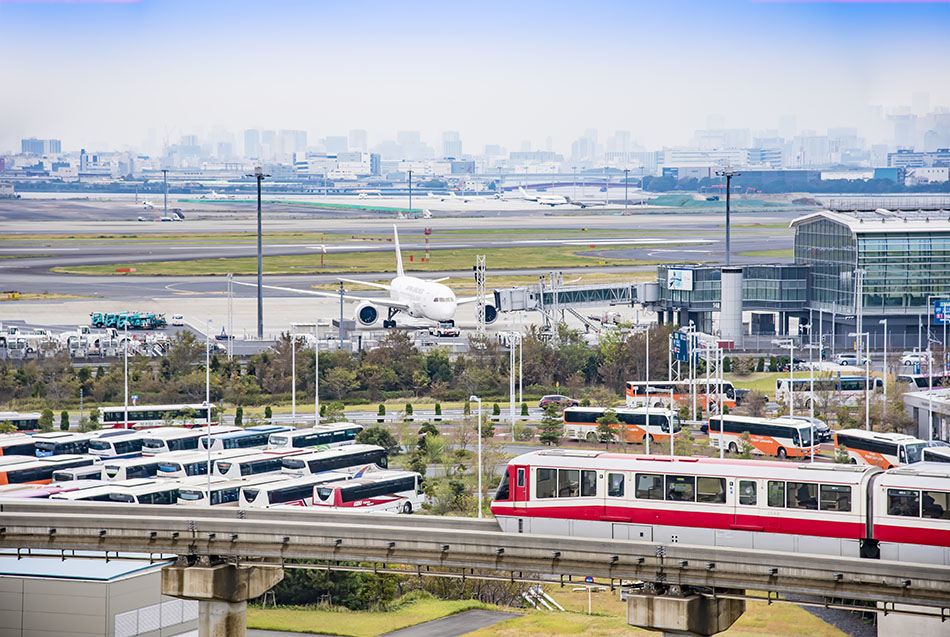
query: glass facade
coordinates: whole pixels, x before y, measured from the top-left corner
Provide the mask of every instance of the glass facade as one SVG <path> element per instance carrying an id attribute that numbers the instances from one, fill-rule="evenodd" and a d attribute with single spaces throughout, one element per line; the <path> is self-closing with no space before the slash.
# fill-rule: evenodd
<path id="1" fill-rule="evenodd" d="M 927 313 L 928 295 L 946 294 L 950 287 L 950 229 L 927 232 L 894 232 L 854 233 L 847 225 L 827 219 L 817 219 L 796 226 L 794 253 L 796 263 L 811 266 L 811 281 L 810 307 L 845 314 L 854 313 L 856 289 L 855 268 L 865 270 L 861 291 L 863 311 L 873 314 L 907 314 Z"/>
<path id="2" fill-rule="evenodd" d="M 743 265 L 743 305 L 746 310 L 800 311 L 807 303 L 809 266 L 800 265 L 771 264 L 771 265 Z M 661 301 L 667 308 L 683 308 L 692 312 L 715 311 L 720 310 L 721 274 L 718 266 L 671 266 L 658 266 L 658 279 Z M 667 290 L 667 269 L 692 269 L 693 290 Z"/>
<path id="3" fill-rule="evenodd" d="M 854 287 L 853 274 L 857 261 L 857 244 L 848 226 L 825 219 L 816 220 L 800 224 L 796 228 L 794 244 L 794 255 L 796 264 L 811 266 L 811 307 L 841 313 L 854 312 Z"/>

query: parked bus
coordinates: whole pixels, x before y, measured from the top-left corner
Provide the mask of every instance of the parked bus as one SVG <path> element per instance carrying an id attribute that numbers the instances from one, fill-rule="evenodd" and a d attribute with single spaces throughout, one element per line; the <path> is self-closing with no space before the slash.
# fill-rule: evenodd
<path id="1" fill-rule="evenodd" d="M 98 485 L 73 491 L 65 491 L 50 496 L 50 500 L 57 500 L 111 502 L 111 494 L 119 492 L 120 489 L 157 484 L 154 480 L 148 479 L 133 479 L 124 481 L 110 482 L 102 482 Z"/>
<path id="2" fill-rule="evenodd" d="M 128 423 L 125 419 L 126 406 L 104 407 L 100 409 L 100 421 L 103 427 L 120 428 L 132 428 L 136 429 L 175 426 L 194 427 L 202 427 L 207 425 L 208 413 L 208 407 L 200 403 L 190 404 L 141 405 L 128 407 Z M 212 425 L 217 424 L 216 412 L 212 410 Z"/>
<path id="3" fill-rule="evenodd" d="M 17 433 L 8 433 L 6 434 L 0 434 L 0 457 L 9 456 L 28 456 L 35 457 L 35 440 L 33 436 Z"/>
<path id="4" fill-rule="evenodd" d="M 162 427 L 149 432 L 143 442 L 142 455 L 154 455 L 172 451 L 195 450 L 199 448 L 199 440 L 208 434 L 208 428 L 192 429 L 177 427 Z M 239 427 L 217 425 L 210 427 L 210 435 L 240 430 Z"/>
<path id="5" fill-rule="evenodd" d="M 88 447 L 88 453 L 105 458 L 125 458 L 137 456 L 141 454 L 144 440 L 147 434 L 140 431 L 123 431 L 117 435 L 101 435 L 94 439 L 90 440 Z"/>
<path id="6" fill-rule="evenodd" d="M 159 461 L 157 477 L 166 478 L 182 479 L 195 476 L 207 475 L 209 455 L 207 451 L 197 450 L 193 451 L 178 451 L 161 454 L 155 458 Z M 253 454 L 254 450 L 243 450 L 237 449 L 226 451 L 212 451 L 210 455 L 212 471 L 217 461 L 236 458 Z"/>
<path id="7" fill-rule="evenodd" d="M 172 505 L 177 503 L 179 490 L 181 485 L 178 481 L 150 481 L 149 483 L 136 486 L 124 486 L 120 487 L 109 494 L 109 499 L 113 502 L 143 504 Z"/>
<path id="8" fill-rule="evenodd" d="M 734 454 L 741 450 L 744 443 L 741 435 L 748 433 L 748 442 L 752 447 L 753 453 L 775 456 L 780 458 L 809 456 L 813 453 L 818 453 L 818 446 L 813 441 L 813 427 L 810 422 L 788 419 L 763 418 L 727 415 L 710 417 L 708 424 L 708 432 L 711 446 L 719 448 L 721 439 L 723 446 Z"/>
<path id="9" fill-rule="evenodd" d="M 617 408 L 613 410 L 621 423 L 613 428 L 615 432 L 622 441 L 641 444 L 648 435 L 651 441 L 668 441 L 670 437 L 670 427 L 672 422 L 674 438 L 681 429 L 678 415 L 668 409 L 649 409 L 649 426 L 647 426 L 647 409 L 643 407 L 634 409 Z M 569 439 L 582 440 L 597 443 L 599 439 L 597 419 L 602 418 L 608 409 L 601 407 L 568 407 L 563 410 L 564 436 Z"/>
<path id="10" fill-rule="evenodd" d="M 835 432 L 835 446 L 846 448 L 851 464 L 868 464 L 878 466 L 885 470 L 895 466 L 909 464 L 921 461 L 923 449 L 927 446 L 927 442 L 906 434 L 872 432 L 861 429 L 848 429 Z"/>
<path id="11" fill-rule="evenodd" d="M 269 508 L 273 506 L 288 504 L 298 506 L 309 506 L 312 502 L 313 488 L 319 484 L 349 479 L 351 475 L 341 472 L 329 472 L 297 478 L 288 479 L 284 476 L 275 476 L 275 481 L 241 488 L 239 507 L 244 508 Z"/>
<path id="12" fill-rule="evenodd" d="M 39 430 L 39 421 L 41 414 L 37 412 L 23 413 L 8 411 L 0 411 L 0 423 L 7 422 L 16 427 L 17 431 L 35 431 Z"/>
<path id="13" fill-rule="evenodd" d="M 237 507 L 240 499 L 240 492 L 241 488 L 269 483 L 278 482 L 285 479 L 273 474 L 238 480 L 230 480 L 219 477 L 212 478 L 210 503 L 211 507 L 219 505 Z M 208 487 L 207 482 L 183 486 L 179 490 L 178 504 L 185 506 L 209 506 Z"/>
<path id="14" fill-rule="evenodd" d="M 928 389 L 931 385 L 934 387 L 945 387 L 950 386 L 950 372 L 942 372 L 935 368 L 931 381 L 931 376 L 927 374 L 901 374 L 896 377 L 897 384 L 907 387 L 912 391 L 923 389 Z"/>
<path id="15" fill-rule="evenodd" d="M 669 408 L 671 389 L 674 404 L 689 404 L 691 399 L 691 385 L 690 381 L 664 381 L 650 380 L 648 389 L 645 381 L 630 381 L 626 383 L 626 406 L 632 408 L 646 406 L 648 396 L 650 407 Z M 704 378 L 692 381 L 695 388 L 697 405 L 708 411 L 718 411 L 720 400 L 719 383 L 710 378 L 708 386 Z M 736 393 L 733 384 L 729 381 L 723 380 L 721 384 L 722 390 L 722 404 L 731 409 L 736 406 Z"/>
<path id="16" fill-rule="evenodd" d="M 211 439 L 211 451 L 236 449 L 263 448 L 268 445 L 269 436 L 274 433 L 297 430 L 295 426 L 269 425 L 256 425 L 241 430 L 213 435 Z M 207 439 L 201 439 L 201 448 L 207 449 Z"/>
<path id="17" fill-rule="evenodd" d="M 46 432 L 33 435 L 36 457 L 47 457 L 68 454 L 84 454 L 88 453 L 89 443 L 97 434 L 92 433 Z"/>
<path id="18" fill-rule="evenodd" d="M 238 479 L 265 474 L 280 473 L 282 469 L 282 460 L 288 456 L 302 455 L 305 450 L 297 449 L 290 451 L 262 451 L 224 460 L 216 461 L 213 471 L 213 475 L 231 479 Z"/>
<path id="19" fill-rule="evenodd" d="M 100 463 L 91 465 L 75 467 L 57 470 L 53 473 L 52 482 L 57 483 L 63 482 L 88 481 L 101 481 L 101 475 L 102 471 Z"/>
<path id="20" fill-rule="evenodd" d="M 101 485 L 99 480 L 74 480 L 63 482 L 54 482 L 46 484 L 11 484 L 0 487 L 0 499 L 48 499 L 56 494 L 70 492 Z"/>
<path id="21" fill-rule="evenodd" d="M 925 462 L 935 462 L 950 463 L 950 447 L 946 446 L 930 446 L 923 449 L 922 456 L 922 460 Z"/>
<path id="22" fill-rule="evenodd" d="M 282 461 L 282 473 L 293 476 L 301 476 L 331 471 L 338 471 L 348 473 L 359 473 L 368 469 L 386 469 L 388 465 L 388 454 L 381 446 L 356 444 L 344 447 L 313 452 L 308 452 L 297 455 L 285 456 Z"/>
<path id="23" fill-rule="evenodd" d="M 133 457 L 135 458 L 111 459 L 103 462 L 101 472 L 101 481 L 120 481 L 141 478 L 152 478 L 157 475 L 159 468 L 159 460 L 152 456 Z"/>
<path id="24" fill-rule="evenodd" d="M 346 511 L 385 512 L 410 514 L 419 509 L 424 501 L 422 489 L 422 476 L 416 472 L 393 471 L 384 471 L 349 480 L 318 485 L 313 488 L 312 505 Z"/>
<path id="25" fill-rule="evenodd" d="M 287 450 L 321 446 L 332 447 L 353 444 L 357 435 L 364 429 L 361 425 L 350 423 L 336 423 L 317 427 L 273 434 L 269 438 L 267 450 Z"/>
<path id="26" fill-rule="evenodd" d="M 832 392 L 841 404 L 852 406 L 864 398 L 868 381 L 866 376 L 825 376 L 814 378 L 814 393 L 817 395 L 821 393 Z M 788 378 L 782 378 L 776 379 L 776 398 L 788 402 L 789 389 L 790 385 L 794 394 L 794 405 L 810 409 L 812 397 L 811 391 L 812 381 L 809 377 L 793 378 L 791 385 Z M 870 381 L 870 391 L 881 391 L 883 387 L 883 379 L 873 376 Z"/>
<path id="27" fill-rule="evenodd" d="M 56 456 L 48 458 L 30 458 L 26 456 L 12 456 L 8 458 L 0 458 L 0 485 L 22 483 L 46 484 L 51 482 L 54 472 L 61 469 L 91 465 L 99 461 L 97 457 L 86 455 L 74 455 L 70 454 Z"/>

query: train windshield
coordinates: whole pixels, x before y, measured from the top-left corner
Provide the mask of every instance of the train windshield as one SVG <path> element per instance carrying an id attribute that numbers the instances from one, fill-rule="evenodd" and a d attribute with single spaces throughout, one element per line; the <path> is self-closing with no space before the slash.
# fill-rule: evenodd
<path id="1" fill-rule="evenodd" d="M 507 470 L 503 475 L 503 476 L 495 495 L 495 500 L 509 500 L 509 476 Z"/>

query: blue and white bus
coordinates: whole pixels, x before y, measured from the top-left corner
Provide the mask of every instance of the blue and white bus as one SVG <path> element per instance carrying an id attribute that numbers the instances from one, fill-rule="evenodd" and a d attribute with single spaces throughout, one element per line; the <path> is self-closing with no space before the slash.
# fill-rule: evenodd
<path id="1" fill-rule="evenodd" d="M 162 427 L 146 432 L 142 451 L 143 455 L 153 455 L 174 451 L 195 450 L 199 449 L 199 441 L 202 437 L 206 437 L 209 433 L 207 427 L 191 429 L 176 427 Z M 210 435 L 238 431 L 239 427 L 217 425 L 210 427 Z"/>
<path id="2" fill-rule="evenodd" d="M 189 477 L 207 475 L 209 456 L 208 451 L 178 451 L 161 454 L 155 457 L 159 464 L 159 469 L 157 477 L 181 479 Z M 210 455 L 212 474 L 217 461 L 230 460 L 254 454 L 257 450 L 251 449 L 246 450 L 236 449 L 225 451 L 212 451 Z"/>
<path id="3" fill-rule="evenodd" d="M 291 479 L 287 479 L 283 476 L 276 476 L 273 482 L 244 487 L 241 490 L 239 504 L 240 508 L 268 508 L 279 505 L 311 506 L 313 497 L 313 488 L 319 484 L 332 482 L 353 478 L 348 473 L 328 472 L 320 474 Z"/>
<path id="4" fill-rule="evenodd" d="M 268 444 L 268 439 L 271 434 L 295 430 L 297 427 L 278 425 L 255 425 L 242 430 L 218 434 L 211 436 L 211 451 L 236 449 L 265 448 Z M 201 439 L 201 448 L 208 449 L 207 439 Z"/>
<path id="5" fill-rule="evenodd" d="M 123 430 L 115 435 L 101 435 L 89 441 L 88 453 L 105 458 L 125 458 L 138 456 L 142 452 L 143 442 L 148 433 L 134 430 Z M 105 433 L 113 433 L 111 430 Z"/>
<path id="6" fill-rule="evenodd" d="M 97 434 L 92 433 L 46 432 L 33 435 L 36 457 L 45 457 L 68 454 L 72 455 L 79 454 L 87 454 L 90 442 Z"/>
<path id="7" fill-rule="evenodd" d="M 132 405 L 128 406 L 128 418 L 126 422 L 126 409 L 124 405 L 100 408 L 100 421 L 103 427 L 127 429 L 138 429 L 168 426 L 203 427 L 207 425 L 208 415 L 208 407 L 200 403 L 194 404 Z M 212 413 L 212 425 L 216 424 L 216 415 Z"/>
<path id="8" fill-rule="evenodd" d="M 321 473 L 329 471 L 337 471 L 353 474 L 368 470 L 379 470 L 388 468 L 388 453 L 381 447 L 374 445 L 355 444 L 343 447 L 286 456 L 282 460 L 282 473 L 292 476 L 302 476 Z"/>
<path id="9" fill-rule="evenodd" d="M 357 436 L 363 429 L 361 425 L 350 423 L 334 423 L 317 427 L 273 434 L 269 438 L 267 450 L 297 450 L 310 447 L 323 447 L 327 448 L 354 444 Z"/>

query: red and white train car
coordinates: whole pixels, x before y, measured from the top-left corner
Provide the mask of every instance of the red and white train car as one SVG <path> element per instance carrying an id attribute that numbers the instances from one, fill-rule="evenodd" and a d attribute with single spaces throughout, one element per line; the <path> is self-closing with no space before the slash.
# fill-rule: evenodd
<path id="1" fill-rule="evenodd" d="M 935 462 L 921 462 L 888 470 L 875 479 L 873 495 L 873 534 L 878 543 L 882 559 L 950 565 L 950 464 Z"/>
<path id="2" fill-rule="evenodd" d="M 950 510 L 950 480 L 946 471 L 939 477 L 911 475 L 911 467 L 886 472 L 868 465 L 797 464 L 754 460 L 649 456 L 558 449 L 528 453 L 511 460 L 491 507 L 504 532 L 567 535 L 648 541 L 662 544 L 677 543 L 849 556 L 878 557 L 879 540 L 884 558 L 950 564 L 950 522 L 942 513 Z M 888 489 L 915 490 L 919 491 L 919 517 L 888 515 L 880 498 L 888 498 Z M 922 519 L 924 493 L 943 493 L 941 518 Z"/>

